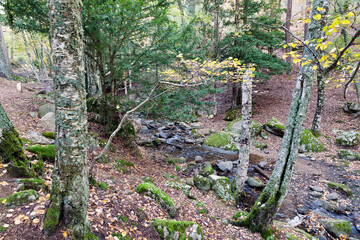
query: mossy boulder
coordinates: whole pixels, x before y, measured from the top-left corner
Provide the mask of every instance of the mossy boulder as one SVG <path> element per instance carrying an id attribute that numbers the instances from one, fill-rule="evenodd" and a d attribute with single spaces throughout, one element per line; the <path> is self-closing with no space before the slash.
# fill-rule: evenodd
<path id="1" fill-rule="evenodd" d="M 241 118 L 237 118 L 239 119 L 236 119 L 227 124 L 226 128 L 225 129 L 226 132 L 229 132 L 237 134 L 241 134 Z M 260 123 L 256 121 L 252 120 L 251 136 L 257 136 L 261 133 L 262 129 L 262 127 Z"/>
<path id="2" fill-rule="evenodd" d="M 255 188 L 261 188 L 265 187 L 265 185 L 259 178 L 255 177 L 248 177 L 247 180 L 248 185 Z"/>
<path id="3" fill-rule="evenodd" d="M 177 214 L 177 207 L 176 207 L 174 202 L 168 195 L 153 184 L 148 182 L 144 182 L 144 183 L 139 184 L 136 189 L 136 192 L 140 194 L 144 194 L 155 200 L 158 204 L 166 210 L 170 216 L 171 217 L 175 217 Z"/>
<path id="4" fill-rule="evenodd" d="M 285 132 L 285 125 L 275 118 L 273 118 L 262 126 L 267 131 L 277 136 L 283 137 Z"/>
<path id="5" fill-rule="evenodd" d="M 43 160 L 38 160 L 32 164 L 32 168 L 35 172 L 38 175 L 42 175 L 44 172 L 44 164 Z"/>
<path id="6" fill-rule="evenodd" d="M 39 114 L 40 118 L 41 118 L 47 114 L 47 113 L 51 112 L 55 112 L 55 105 L 53 104 L 47 104 L 40 106 L 39 110 Z"/>
<path id="7" fill-rule="evenodd" d="M 329 188 L 338 190 L 344 193 L 348 196 L 351 197 L 353 196 L 353 193 L 351 189 L 347 186 L 343 184 L 331 182 L 330 181 L 326 183 Z"/>
<path id="8" fill-rule="evenodd" d="M 355 146 L 358 142 L 359 138 L 359 133 L 354 131 L 346 131 L 348 132 L 343 132 L 339 135 L 336 138 L 336 143 L 342 146 L 347 147 L 351 147 Z"/>
<path id="9" fill-rule="evenodd" d="M 55 132 L 46 132 L 42 133 L 43 136 L 50 139 L 55 139 L 56 137 L 56 136 Z"/>
<path id="10" fill-rule="evenodd" d="M 36 201 L 39 197 L 39 196 L 35 190 L 31 189 L 28 190 L 20 191 L 12 194 L 7 197 L 6 200 L 5 205 L 10 206 L 19 206 L 27 203 Z"/>
<path id="11" fill-rule="evenodd" d="M 308 130 L 304 130 L 301 137 L 299 149 L 304 152 L 304 151 L 311 152 L 320 152 L 325 150 L 324 145 Z"/>
<path id="12" fill-rule="evenodd" d="M 213 174 L 209 176 L 209 180 L 210 182 L 211 188 L 215 193 L 218 197 L 227 201 L 231 201 L 232 197 L 231 187 L 230 180 L 229 178 L 221 176 L 218 176 Z"/>
<path id="13" fill-rule="evenodd" d="M 228 121 L 232 121 L 236 119 L 238 115 L 237 110 L 231 110 L 229 111 L 228 111 L 223 119 L 223 120 Z"/>
<path id="14" fill-rule="evenodd" d="M 188 221 L 179 221 L 164 219 L 154 219 L 152 223 L 152 225 L 162 239 L 171 240 L 179 240 L 179 239 L 183 240 L 187 239 L 192 240 L 200 240 L 204 239 L 201 227 L 196 223 Z"/>
<path id="15" fill-rule="evenodd" d="M 345 112 L 350 113 L 356 113 L 360 112 L 360 105 L 359 103 L 355 103 L 347 101 L 344 106 L 343 108 Z"/>
<path id="16" fill-rule="evenodd" d="M 145 182 L 154 183 L 151 177 L 145 176 L 140 178 Z"/>
<path id="17" fill-rule="evenodd" d="M 30 146 L 25 149 L 27 150 L 34 153 L 38 155 L 41 159 L 51 161 L 53 162 L 55 159 L 55 145 L 48 145 L 44 146 L 38 145 L 33 145 L 35 146 Z"/>
<path id="18" fill-rule="evenodd" d="M 201 176 L 202 175 L 206 177 L 208 177 L 210 175 L 215 173 L 215 172 L 212 166 L 210 165 L 206 165 L 208 166 L 205 166 L 201 172 Z"/>
<path id="19" fill-rule="evenodd" d="M 254 140 L 253 142 L 252 140 L 252 144 L 254 147 L 263 150 L 261 149 L 267 148 L 267 144 L 263 142 L 258 140 Z"/>
<path id="20" fill-rule="evenodd" d="M 356 161 L 356 160 L 360 160 L 360 155 L 359 153 L 348 150 L 341 149 L 338 153 L 339 158 L 347 160 Z"/>
<path id="21" fill-rule="evenodd" d="M 44 181 L 40 179 L 21 179 L 23 180 L 19 180 L 20 185 L 19 186 L 19 190 L 25 190 L 32 189 L 38 191 L 42 190 L 44 191 L 48 191 L 49 189 L 47 185 L 45 185 Z"/>
<path id="22" fill-rule="evenodd" d="M 165 182 L 165 186 L 170 187 L 174 189 L 181 190 L 179 189 L 184 190 L 188 190 L 192 188 L 192 187 L 188 185 L 181 182 L 181 181 L 167 180 L 169 181 Z"/>
<path id="23" fill-rule="evenodd" d="M 231 141 L 231 137 L 229 133 L 221 132 L 208 136 L 209 137 L 205 138 L 204 145 L 214 147 L 221 148 L 226 150 L 230 150 L 237 151 L 237 149 Z"/>
<path id="24" fill-rule="evenodd" d="M 201 175 L 196 175 L 194 178 L 194 185 L 199 189 L 205 191 L 209 191 L 211 186 L 210 183 L 210 182 L 208 178 Z"/>
<path id="25" fill-rule="evenodd" d="M 336 219 L 332 219 L 328 218 L 330 219 L 319 219 L 320 224 L 332 235 L 337 238 L 340 238 L 341 236 L 342 235 L 348 237 L 352 234 L 352 231 L 350 222 L 345 220 Z"/>
<path id="26" fill-rule="evenodd" d="M 173 165 L 177 164 L 180 164 L 186 162 L 186 159 L 182 157 L 180 158 L 167 157 L 165 160 L 166 160 L 168 164 L 175 164 Z"/>

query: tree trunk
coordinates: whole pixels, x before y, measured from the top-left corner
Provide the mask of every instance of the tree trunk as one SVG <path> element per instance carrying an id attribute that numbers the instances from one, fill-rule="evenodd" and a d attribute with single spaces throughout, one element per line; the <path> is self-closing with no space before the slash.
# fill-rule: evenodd
<path id="1" fill-rule="evenodd" d="M 185 25 L 185 21 L 184 10 L 182 5 L 181 0 L 177 0 L 178 7 L 180 11 L 181 20 L 181 24 L 184 25 Z"/>
<path id="2" fill-rule="evenodd" d="M 308 9 L 310 6 L 311 2 L 310 0 L 306 0 L 305 13 L 305 19 L 309 18 L 308 17 Z M 307 39 L 307 36 L 309 25 L 310 24 L 306 23 L 304 25 L 304 39 Z"/>
<path id="3" fill-rule="evenodd" d="M 292 7 L 292 0 L 288 0 L 287 3 L 287 8 L 286 17 L 285 28 L 289 30 L 290 30 L 291 23 Z M 285 30 L 285 39 L 287 46 L 290 42 L 290 32 Z M 291 61 L 291 57 L 288 56 L 286 59 L 286 62 L 290 63 Z M 286 53 L 289 53 L 291 49 L 288 47 L 285 49 Z"/>
<path id="4" fill-rule="evenodd" d="M 275 168 L 266 186 L 254 205 L 247 217 L 242 221 L 234 223 L 240 225 L 245 226 L 254 231 L 260 232 L 265 239 L 271 235 L 270 228 L 274 217 L 281 205 L 287 193 L 288 185 L 292 177 L 293 169 L 297 158 L 300 139 L 302 131 L 302 127 L 306 114 L 312 86 L 313 79 L 316 73 L 313 67 L 313 63 L 300 67 L 296 82 L 296 86 L 293 93 L 293 97 L 284 135 Z M 314 0 L 311 17 L 320 13 L 322 17 L 320 21 L 312 20 L 309 26 L 308 36 L 309 46 L 315 52 L 316 40 L 323 37 L 323 28 L 326 24 L 326 16 L 328 12 L 329 4 L 329 0 Z M 315 59 L 309 49 L 305 47 L 304 52 L 305 61 Z M 324 12 L 319 12 L 316 8 L 323 8 Z"/>
<path id="5" fill-rule="evenodd" d="M 0 77 L 7 78 L 5 79 L 9 79 L 11 78 L 10 73 L 6 59 L 6 55 L 5 54 L 4 49 L 5 48 L 1 47 L 0 52 Z M 3 39 L 0 35 L 0 46 L 4 46 Z"/>
<path id="6" fill-rule="evenodd" d="M 360 102 L 360 87 L 359 78 L 354 77 L 356 78 L 354 79 L 355 85 L 355 87 L 357 95 L 357 100 L 359 104 Z"/>
<path id="7" fill-rule="evenodd" d="M 239 14 L 240 16 L 239 9 L 239 0 L 235 0 L 234 6 L 235 14 L 234 13 L 235 17 L 234 19 L 235 25 L 235 30 L 238 31 L 239 29 L 240 18 Z"/>
<path id="8" fill-rule="evenodd" d="M 317 101 L 316 110 L 312 124 L 312 128 L 311 129 L 312 133 L 316 136 L 318 136 L 320 135 L 321 123 L 322 113 L 324 105 L 325 95 L 325 83 L 324 78 L 326 79 L 327 76 L 323 76 L 323 73 L 317 75 Z"/>
<path id="9" fill-rule="evenodd" d="M 12 69 L 10 61 L 9 56 L 8 48 L 5 42 L 2 26 L 0 24 L 0 31 L 1 43 L 2 51 L 3 51 L 7 66 L 8 66 L 8 69 L 11 74 L 12 70 Z"/>
<path id="10" fill-rule="evenodd" d="M 247 177 L 247 173 L 249 162 L 250 145 L 251 135 L 252 119 L 251 121 L 252 105 L 252 80 L 250 76 L 252 74 L 250 70 L 248 70 L 244 75 L 242 82 L 242 110 L 241 129 L 241 133 L 239 155 L 239 163 L 237 168 L 236 177 L 236 200 L 238 200 L 243 190 L 243 186 L 245 182 Z"/>
<path id="11" fill-rule="evenodd" d="M 54 75 L 54 85 L 56 112 L 55 111 L 56 125 L 56 152 L 50 201 L 49 207 L 47 211 L 43 227 L 46 234 L 51 234 L 57 229 L 60 222 L 72 230 L 72 239 L 88 239 L 89 234 L 89 224 L 87 218 L 87 205 L 89 194 L 89 190 L 87 160 L 87 131 L 86 98 L 83 53 L 83 35 L 81 15 L 81 0 L 50 0 L 50 23 L 51 45 L 53 53 Z"/>
<path id="12" fill-rule="evenodd" d="M 26 50 L 30 63 L 31 68 L 34 74 L 35 75 L 36 81 L 40 82 L 40 80 L 39 76 L 37 72 L 37 70 L 34 64 L 34 62 L 30 52 L 29 45 L 28 46 L 27 38 L 24 31 L 22 31 L 22 34 Z"/>

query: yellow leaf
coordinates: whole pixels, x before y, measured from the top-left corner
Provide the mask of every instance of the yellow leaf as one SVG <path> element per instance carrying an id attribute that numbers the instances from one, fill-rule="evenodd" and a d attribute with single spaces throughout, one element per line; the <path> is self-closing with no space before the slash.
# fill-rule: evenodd
<path id="1" fill-rule="evenodd" d="M 295 43 L 290 43 L 289 46 L 293 47 L 293 48 L 297 46 L 297 44 Z"/>
<path id="2" fill-rule="evenodd" d="M 316 70 L 318 69 L 318 66 L 314 65 L 316 66 L 313 66 L 313 69 Z"/>
<path id="3" fill-rule="evenodd" d="M 7 200 L 8 199 L 3 199 L 2 202 L 2 204 L 5 204 Z"/>
<path id="4" fill-rule="evenodd" d="M 283 48 L 287 48 L 287 47 L 286 43 L 283 47 Z"/>
<path id="5" fill-rule="evenodd" d="M 317 10 L 321 12 L 324 11 L 324 8 L 320 7 L 317 7 Z"/>
<path id="6" fill-rule="evenodd" d="M 316 14 L 318 15 L 314 15 L 313 18 L 318 21 L 321 19 L 321 14 Z"/>
<path id="7" fill-rule="evenodd" d="M 341 22 L 340 20 L 341 24 L 345 25 L 349 25 L 352 23 L 350 21 L 345 19 L 346 20 L 341 20 Z"/>
<path id="8" fill-rule="evenodd" d="M 66 240 L 67 236 L 67 232 L 66 231 L 62 231 L 63 236 Z"/>
<path id="9" fill-rule="evenodd" d="M 0 185 L 5 186 L 9 185 L 7 182 L 3 181 L 4 182 L 0 182 Z"/>
<path id="10" fill-rule="evenodd" d="M 35 224 L 39 223 L 40 220 L 37 218 L 32 221 L 34 225 Z"/>
<path id="11" fill-rule="evenodd" d="M 345 15 L 347 15 L 351 17 L 355 16 L 354 15 L 354 13 L 350 12 Z"/>
<path id="12" fill-rule="evenodd" d="M 295 64 L 301 62 L 301 59 L 293 59 L 293 61 Z"/>
<path id="13" fill-rule="evenodd" d="M 306 19 L 305 21 L 304 19 L 304 23 L 308 23 L 307 24 L 311 23 L 311 20 L 310 19 Z"/>
<path id="14" fill-rule="evenodd" d="M 333 53 L 330 55 L 334 58 L 338 57 L 337 56 L 337 55 Z"/>

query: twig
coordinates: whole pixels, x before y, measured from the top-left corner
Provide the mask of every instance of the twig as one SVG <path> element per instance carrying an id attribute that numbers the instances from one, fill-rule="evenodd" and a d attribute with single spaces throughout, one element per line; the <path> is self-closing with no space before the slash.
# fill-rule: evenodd
<path id="1" fill-rule="evenodd" d="M 270 177 L 261 169 L 257 166 L 254 166 L 254 169 L 258 172 L 263 176 L 269 180 Z"/>
<path id="2" fill-rule="evenodd" d="M 356 69 L 352 71 L 351 76 L 350 76 L 348 81 L 345 84 L 344 93 L 344 97 L 346 100 L 346 95 L 348 88 L 348 87 L 353 80 L 354 80 L 355 76 L 357 73 L 360 67 L 360 61 L 359 61 L 356 66 L 355 68 Z"/>

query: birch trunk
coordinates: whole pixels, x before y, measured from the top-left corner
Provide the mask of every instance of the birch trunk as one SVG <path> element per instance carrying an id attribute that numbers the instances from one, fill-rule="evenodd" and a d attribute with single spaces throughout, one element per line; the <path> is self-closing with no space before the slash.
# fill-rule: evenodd
<path id="1" fill-rule="evenodd" d="M 316 110 L 312 124 L 312 128 L 311 129 L 312 133 L 316 136 L 318 136 L 320 135 L 321 123 L 322 114 L 324 106 L 325 98 L 325 83 L 324 78 L 328 77 L 321 74 L 318 74 L 317 77 L 317 103 Z"/>
<path id="2" fill-rule="evenodd" d="M 1 41 L 1 45 L 4 55 L 7 66 L 10 73 L 12 72 L 12 69 L 9 57 L 8 47 L 7 47 L 4 37 L 2 25 L 0 25 L 0 33 Z"/>
<path id="3" fill-rule="evenodd" d="M 266 186 L 254 205 L 247 217 L 242 221 L 235 223 L 237 225 L 245 226 L 254 231 L 260 232 L 265 239 L 272 234 L 270 228 L 274 218 L 282 203 L 287 193 L 288 185 L 292 177 L 293 169 L 297 158 L 300 139 L 302 131 L 302 127 L 307 111 L 313 80 L 316 74 L 313 68 L 313 63 L 307 65 L 301 66 L 298 74 L 286 127 L 285 134 L 283 138 L 281 147 L 274 170 Z M 329 0 L 314 0 L 309 28 L 307 39 L 311 50 L 315 53 L 316 39 L 323 38 L 323 28 L 326 24 L 326 16 L 328 12 L 329 4 Z M 304 56 L 305 60 L 314 60 L 314 56 L 308 48 L 304 48 Z M 318 21 L 314 20 L 312 16 L 317 14 L 321 14 L 322 18 Z M 323 13 L 317 10 L 318 7 L 323 8 Z"/>
<path id="4" fill-rule="evenodd" d="M 359 78 L 355 78 L 355 82 L 354 80 L 355 84 L 355 87 L 357 95 L 357 100 L 359 104 L 360 102 L 360 87 Z"/>
<path id="5" fill-rule="evenodd" d="M 241 133 L 239 155 L 239 163 L 237 168 L 236 177 L 236 199 L 239 199 L 243 189 L 243 186 L 245 182 L 247 177 L 247 173 L 249 162 L 250 147 L 251 133 L 252 122 L 251 118 L 252 106 L 252 80 L 250 76 L 252 72 L 248 69 L 243 78 L 242 85 L 242 112 L 241 129 Z"/>
<path id="6" fill-rule="evenodd" d="M 6 55 L 5 54 L 4 49 L 5 48 L 1 47 L 0 52 L 0 77 L 7 78 L 5 79 L 9 79 L 11 78 L 10 73 L 6 59 Z M 3 46 L 3 40 L 1 36 L 0 37 L 0 46 Z"/>
<path id="7" fill-rule="evenodd" d="M 31 55 L 28 43 L 27 38 L 24 31 L 22 31 L 22 35 L 24 42 L 26 50 L 30 63 L 31 68 L 35 76 L 36 80 L 36 81 L 40 82 L 40 79 L 35 66 L 34 63 L 33 59 Z"/>
<path id="8" fill-rule="evenodd" d="M 287 8 L 286 17 L 285 28 L 289 30 L 290 30 L 291 24 L 292 6 L 292 0 L 288 0 L 287 3 Z M 285 39 L 287 46 L 290 42 L 290 32 L 285 30 Z M 289 63 L 291 62 L 291 58 L 289 57 L 288 57 L 284 60 Z M 286 50 L 286 53 L 288 53 L 290 52 L 290 48 L 288 47 L 284 50 Z"/>
<path id="9" fill-rule="evenodd" d="M 51 45 L 53 53 L 55 102 L 56 108 L 55 116 L 56 120 L 56 152 L 50 201 L 49 207 L 47 211 L 43 227 L 46 234 L 51 234 L 57 229 L 60 222 L 71 229 L 73 239 L 88 239 L 89 235 L 89 227 L 87 217 L 87 205 L 89 194 L 89 190 L 87 160 L 87 131 L 86 98 L 83 53 L 83 35 L 81 15 L 81 8 L 82 4 L 81 0 L 50 0 L 50 23 Z"/>

